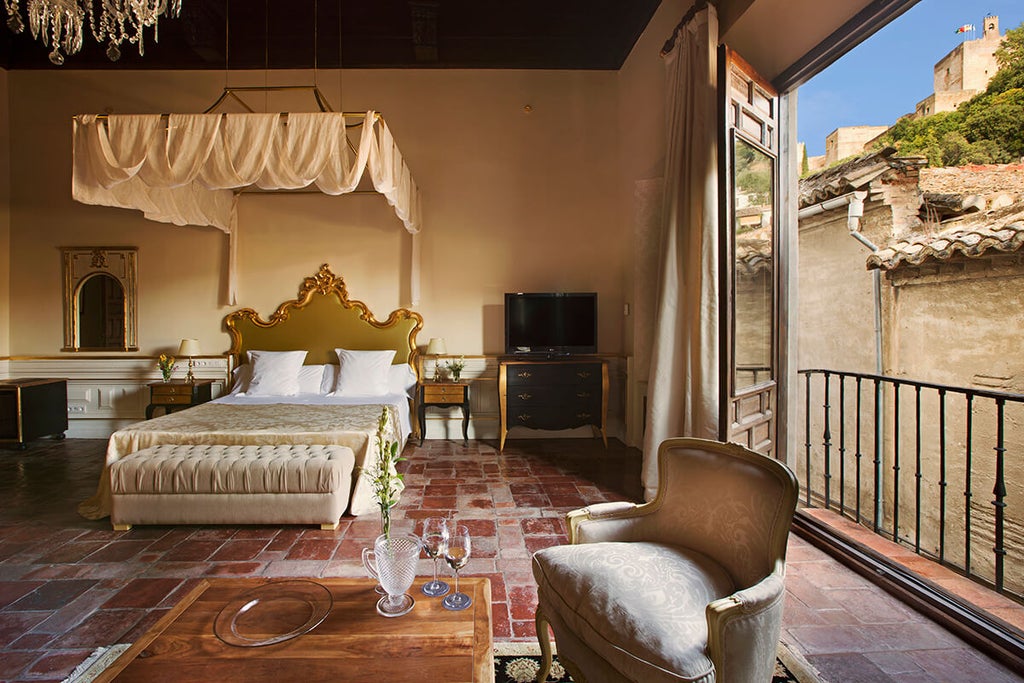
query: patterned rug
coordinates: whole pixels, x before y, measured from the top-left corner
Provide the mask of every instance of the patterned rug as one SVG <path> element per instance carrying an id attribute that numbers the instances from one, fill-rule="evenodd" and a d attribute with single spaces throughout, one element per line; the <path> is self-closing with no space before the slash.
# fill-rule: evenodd
<path id="1" fill-rule="evenodd" d="M 527 643 L 500 643 L 495 646 L 495 683 L 526 683 L 534 681 L 539 667 L 539 645 Z M 820 683 L 820 679 L 801 657 L 787 648 L 784 644 L 780 644 L 772 683 Z M 558 661 L 555 655 L 547 683 L 570 683 L 572 679 Z M 798 675 L 791 671 L 790 666 L 800 674 Z"/>
<path id="2" fill-rule="evenodd" d="M 499 643 L 494 647 L 495 683 L 525 683 L 534 681 L 539 667 L 539 646 L 535 643 Z M 823 683 L 817 674 L 800 655 L 790 650 L 784 643 L 780 643 L 772 683 Z M 99 648 L 66 678 L 62 683 L 90 683 L 131 644 L 124 643 L 107 648 Z M 572 679 L 558 662 L 556 654 L 547 683 L 571 683 Z"/>

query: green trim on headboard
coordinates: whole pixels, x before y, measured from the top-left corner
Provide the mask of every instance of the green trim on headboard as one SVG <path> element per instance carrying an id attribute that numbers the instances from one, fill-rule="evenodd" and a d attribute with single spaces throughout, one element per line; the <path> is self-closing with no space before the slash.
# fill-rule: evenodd
<path id="1" fill-rule="evenodd" d="M 254 309 L 244 308 L 229 314 L 223 319 L 232 341 L 230 352 L 234 366 L 246 362 L 248 350 L 286 351 L 291 350 L 307 350 L 306 365 L 339 362 L 333 349 L 369 350 L 396 349 L 394 363 L 408 363 L 416 372 L 416 336 L 424 324 L 420 314 L 405 308 L 396 309 L 385 321 L 378 321 L 362 301 L 349 300 L 344 280 L 331 272 L 328 264 L 323 264 L 315 275 L 304 280 L 296 299 L 282 303 L 268 321 L 262 319 Z"/>

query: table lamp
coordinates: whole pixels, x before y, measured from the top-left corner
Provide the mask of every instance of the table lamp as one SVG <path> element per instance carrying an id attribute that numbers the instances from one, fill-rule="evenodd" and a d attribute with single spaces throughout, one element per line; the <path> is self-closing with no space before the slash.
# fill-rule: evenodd
<path id="1" fill-rule="evenodd" d="M 444 338 L 431 338 L 426 349 L 426 354 L 434 357 L 434 371 L 433 380 L 436 382 L 441 380 L 440 369 L 440 365 L 438 357 L 447 354 L 446 343 Z"/>
<path id="2" fill-rule="evenodd" d="M 197 339 L 186 338 L 181 340 L 178 352 L 178 357 L 188 357 L 188 372 L 185 379 L 186 383 L 195 383 L 195 378 L 193 371 L 194 363 L 193 356 L 199 355 L 199 345 Z"/>

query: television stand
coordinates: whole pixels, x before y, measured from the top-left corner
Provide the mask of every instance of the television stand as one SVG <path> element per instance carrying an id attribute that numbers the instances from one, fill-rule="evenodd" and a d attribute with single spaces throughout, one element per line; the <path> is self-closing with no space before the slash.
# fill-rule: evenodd
<path id="1" fill-rule="evenodd" d="M 499 361 L 498 381 L 500 412 L 500 442 L 499 451 L 503 451 L 509 428 L 517 426 L 549 430 L 569 429 L 590 425 L 607 446 L 606 424 L 609 386 L 607 361 L 599 358 L 586 357 L 538 358 L 510 357 Z"/>

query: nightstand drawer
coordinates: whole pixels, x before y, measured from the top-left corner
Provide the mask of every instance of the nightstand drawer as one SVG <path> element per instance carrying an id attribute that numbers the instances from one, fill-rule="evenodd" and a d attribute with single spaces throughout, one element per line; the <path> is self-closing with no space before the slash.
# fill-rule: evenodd
<path id="1" fill-rule="evenodd" d="M 169 384 L 151 386 L 151 395 L 154 400 L 158 398 L 167 398 L 184 396 L 188 400 L 192 395 L 194 385 L 188 384 Z"/>
<path id="2" fill-rule="evenodd" d="M 423 399 L 425 403 L 447 403 L 462 404 L 465 400 L 465 387 L 454 385 L 444 385 L 436 386 L 424 385 L 423 390 Z"/>
<path id="3" fill-rule="evenodd" d="M 177 394 L 161 395 L 154 392 L 151 398 L 151 403 L 155 405 L 190 405 L 193 400 L 191 392 L 187 394 Z"/>

